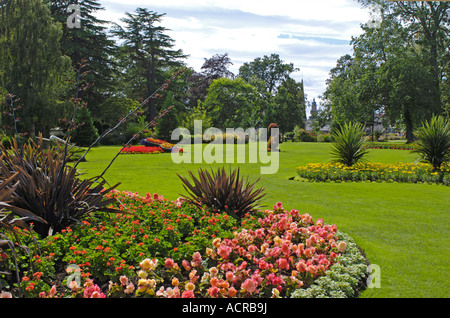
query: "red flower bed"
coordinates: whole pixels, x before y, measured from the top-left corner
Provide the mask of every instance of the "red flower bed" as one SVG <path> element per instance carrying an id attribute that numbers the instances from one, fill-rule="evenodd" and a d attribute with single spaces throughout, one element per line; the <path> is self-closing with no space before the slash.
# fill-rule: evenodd
<path id="1" fill-rule="evenodd" d="M 151 154 L 160 153 L 164 152 L 162 148 L 160 147 L 156 147 L 138 146 L 129 146 L 131 147 L 127 147 L 122 150 L 121 153 L 136 154 Z"/>

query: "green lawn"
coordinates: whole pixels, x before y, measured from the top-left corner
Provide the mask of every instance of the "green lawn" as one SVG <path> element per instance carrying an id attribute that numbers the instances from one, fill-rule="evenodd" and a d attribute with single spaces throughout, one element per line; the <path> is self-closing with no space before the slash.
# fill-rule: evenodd
<path id="1" fill-rule="evenodd" d="M 259 164 L 176 164 L 172 162 L 170 154 L 144 155 L 120 155 L 104 177 L 112 184 L 120 182 L 119 190 L 138 192 L 143 195 L 156 192 L 169 199 L 176 199 L 184 190 L 176 173 L 186 176 L 188 170 L 196 170 L 200 167 L 239 166 L 244 175 L 249 175 L 251 181 L 261 177 L 259 185 L 267 189 L 267 194 L 262 203 L 269 208 L 280 200 L 286 208 L 293 208 L 312 215 L 314 219 L 323 218 L 327 224 L 337 224 L 339 229 L 353 237 L 366 254 L 370 262 L 380 266 L 381 276 L 381 289 L 368 289 L 359 297 L 447 297 L 450 293 L 449 281 L 446 277 L 450 252 L 450 187 L 439 185 L 387 183 L 315 183 L 292 181 L 288 178 L 295 176 L 297 166 L 315 162 L 329 162 L 330 144 L 322 143 L 296 143 L 288 142 L 280 145 L 280 163 L 278 173 L 270 175 L 261 175 Z M 87 157 L 87 161 L 78 166 L 89 176 L 100 174 L 121 147 L 100 147 L 92 150 Z M 371 150 L 368 159 L 372 162 L 413 162 L 417 157 L 408 151 L 398 150 Z M 187 154 L 190 150 L 185 147 Z"/>

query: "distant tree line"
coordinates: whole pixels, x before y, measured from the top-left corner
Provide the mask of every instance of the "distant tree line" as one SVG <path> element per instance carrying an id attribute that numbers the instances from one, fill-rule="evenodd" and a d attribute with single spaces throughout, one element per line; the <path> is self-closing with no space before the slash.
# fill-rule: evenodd
<path id="1" fill-rule="evenodd" d="M 317 115 L 318 127 L 329 123 L 334 128 L 348 121 L 358 122 L 371 126 L 376 118 L 382 118 L 384 124 L 400 128 L 406 132 L 406 137 L 409 142 L 414 141 L 414 132 L 423 120 L 431 118 L 433 114 L 450 114 L 450 87 L 448 78 L 450 69 L 450 31 L 449 2 L 421 1 L 398 1 L 358 0 L 362 6 L 372 8 L 374 20 L 362 26 L 363 34 L 352 39 L 353 53 L 342 56 L 337 62 L 336 67 L 331 70 L 321 108 Z"/>
<path id="2" fill-rule="evenodd" d="M 290 75 L 297 70 L 292 63 L 284 63 L 277 54 L 256 58 L 241 67 L 237 75 L 228 70 L 232 62 L 227 53 L 215 55 L 206 59 L 199 72 L 186 65 L 187 55 L 175 46 L 175 41 L 167 34 L 168 29 L 163 26 L 164 13 L 159 13 L 138 7 L 133 13 L 126 12 L 120 23 L 108 28 L 110 22 L 97 19 L 94 14 L 103 9 L 99 1 L 83 0 L 4 0 L 0 6 L 0 75 L 1 127 L 6 134 L 12 126 L 10 93 L 15 96 L 14 103 L 20 106 L 16 123 L 19 132 L 35 136 L 40 132 L 48 136 L 52 127 L 64 127 L 64 118 L 72 117 L 74 96 L 78 96 L 86 106 L 79 109 L 77 119 L 78 129 L 85 129 L 89 132 L 74 134 L 74 138 L 81 136 L 77 143 L 90 144 L 86 136 L 105 131 L 126 115 L 181 69 L 186 70 L 159 94 L 149 100 L 136 115 L 129 118 L 124 126 L 107 138 L 105 142 L 120 143 L 137 132 L 159 112 L 170 106 L 175 106 L 171 115 L 163 117 L 154 132 L 167 139 L 173 129 L 182 125 L 189 128 L 195 119 L 204 119 L 206 129 L 208 125 L 220 128 L 233 127 L 263 127 L 275 121 L 283 132 L 291 131 L 294 126 L 305 127 L 305 96 L 303 84 L 295 81 Z M 69 28 L 67 22 L 74 13 L 67 9 L 70 4 L 78 4 L 81 13 L 80 28 Z M 79 72 L 79 66 L 83 64 L 83 71 Z"/>

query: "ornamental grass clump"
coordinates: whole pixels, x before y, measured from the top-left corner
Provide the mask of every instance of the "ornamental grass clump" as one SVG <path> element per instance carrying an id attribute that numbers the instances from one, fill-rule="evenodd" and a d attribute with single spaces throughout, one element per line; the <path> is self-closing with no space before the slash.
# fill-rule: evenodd
<path id="1" fill-rule="evenodd" d="M 365 133 L 362 124 L 349 122 L 341 125 L 339 130 L 335 131 L 333 134 L 334 141 L 332 144 L 332 148 L 331 152 L 334 158 L 333 162 L 341 163 L 349 167 L 363 160 L 368 152 L 364 147 L 364 142 L 363 138 Z"/>
<path id="2" fill-rule="evenodd" d="M 105 190 L 106 180 L 99 182 L 92 179 L 81 179 L 77 170 L 70 166 L 66 165 L 63 155 L 50 148 L 44 149 L 42 136 L 37 144 L 31 139 L 25 146 L 19 146 L 14 139 L 11 151 L 1 147 L 3 157 L 0 174 L 0 180 L 5 180 L 17 173 L 16 178 L 18 183 L 11 197 L 11 205 L 18 209 L 27 210 L 46 222 L 35 222 L 33 228 L 42 238 L 51 235 L 75 223 L 79 223 L 85 216 L 92 212 L 116 212 L 118 210 L 107 208 L 116 199 L 108 199 L 104 196 L 116 186 Z"/>
<path id="3" fill-rule="evenodd" d="M 429 163 L 433 166 L 434 170 L 440 170 L 441 166 L 446 162 L 450 162 L 450 121 L 441 116 L 433 116 L 430 121 L 425 121 L 418 133 L 417 148 L 412 152 L 418 153 L 420 157 L 421 161 Z"/>
<path id="4" fill-rule="evenodd" d="M 235 217 L 240 218 L 252 211 L 257 207 L 258 201 L 265 196 L 264 188 L 254 188 L 259 179 L 252 183 L 248 182 L 248 178 L 244 181 L 239 174 L 239 169 L 231 171 L 228 174 L 223 167 L 214 172 L 214 171 L 209 172 L 203 169 L 198 169 L 198 178 L 190 171 L 188 172 L 192 179 L 193 184 L 185 178 L 177 174 L 183 183 L 183 186 L 188 193 L 188 196 L 184 196 L 188 201 L 199 207 L 206 206 L 210 207 L 219 211 L 226 212 Z"/>

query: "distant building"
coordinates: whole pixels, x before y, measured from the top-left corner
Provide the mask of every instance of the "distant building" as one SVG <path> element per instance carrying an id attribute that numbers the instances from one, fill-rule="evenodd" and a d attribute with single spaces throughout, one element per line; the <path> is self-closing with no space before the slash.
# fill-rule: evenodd
<path id="1" fill-rule="evenodd" d="M 311 105 L 310 118 L 311 119 L 312 119 L 317 111 L 317 104 L 314 98 Z"/>
<path id="2" fill-rule="evenodd" d="M 312 123 L 315 116 L 318 111 L 317 107 L 317 103 L 314 98 L 311 104 L 310 116 L 309 117 L 306 121 L 305 130 L 310 131 L 312 131 L 313 130 Z M 328 133 L 330 130 L 330 128 L 328 124 L 320 129 L 321 132 Z"/>

